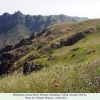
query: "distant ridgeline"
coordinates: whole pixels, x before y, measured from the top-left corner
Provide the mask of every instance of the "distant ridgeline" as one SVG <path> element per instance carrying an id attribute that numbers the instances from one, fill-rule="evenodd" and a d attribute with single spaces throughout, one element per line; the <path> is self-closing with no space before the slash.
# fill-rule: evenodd
<path id="1" fill-rule="evenodd" d="M 38 16 L 34 15 L 27 15 L 23 14 L 19 11 L 15 12 L 14 14 L 4 13 L 4 14 L 0 16 L 0 48 L 1 48 L 9 44 L 11 44 L 17 42 L 22 39 L 26 38 L 28 35 L 29 37 L 32 32 L 39 32 L 40 30 L 45 28 L 53 24 L 65 22 L 74 22 L 83 20 L 87 20 L 89 18 L 81 17 L 82 18 L 78 17 L 72 17 L 64 15 L 60 14 L 62 15 L 52 15 L 48 16 L 36 15 Z"/>

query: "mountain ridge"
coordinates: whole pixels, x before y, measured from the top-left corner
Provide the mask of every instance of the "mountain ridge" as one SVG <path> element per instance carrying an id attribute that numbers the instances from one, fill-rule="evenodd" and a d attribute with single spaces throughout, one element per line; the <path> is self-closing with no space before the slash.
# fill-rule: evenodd
<path id="1" fill-rule="evenodd" d="M 48 16 L 36 15 L 38 16 L 34 15 L 26 15 L 21 13 L 23 12 L 18 11 L 13 14 L 5 13 L 2 15 L 0 15 L 0 37 L 1 43 L 0 48 L 1 48 L 12 43 L 18 42 L 18 41 L 27 37 L 28 35 L 29 37 L 32 32 L 38 32 L 43 29 L 46 28 L 51 25 L 54 24 L 66 22 L 74 22 L 83 20 L 87 20 L 88 18 L 81 17 L 83 18 L 77 17 L 72 17 L 61 14 L 62 15 L 52 15 Z M 17 36 L 17 34 L 18 32 L 16 34 L 16 30 L 17 32 L 18 30 L 20 35 L 21 34 L 23 34 L 23 38 L 22 36 Z M 11 36 L 12 37 L 11 33 L 16 35 L 16 36 L 13 40 L 13 38 L 10 38 Z M 18 28 L 15 27 L 17 26 L 21 26 L 19 25 L 23 26 L 23 29 L 20 29 L 20 27 Z M 10 39 L 9 40 L 7 43 L 6 40 L 8 40 L 8 38 Z M 11 30 L 14 28 L 16 28 L 15 30 Z M 10 34 L 10 36 L 8 37 L 6 36 L 8 35 Z M 27 30 L 26 32 L 24 31 Z M 3 34 L 5 35 L 2 35 Z"/>

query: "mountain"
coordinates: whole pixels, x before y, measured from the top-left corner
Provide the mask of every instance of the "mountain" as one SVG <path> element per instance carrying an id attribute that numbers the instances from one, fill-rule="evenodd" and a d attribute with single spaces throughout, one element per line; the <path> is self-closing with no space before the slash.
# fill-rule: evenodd
<path id="1" fill-rule="evenodd" d="M 4 14 L 0 16 L 0 48 L 1 48 L 9 44 L 12 44 L 19 41 L 20 40 L 26 38 L 28 35 L 29 37 L 32 32 L 38 32 L 43 29 L 46 28 L 51 25 L 54 24 L 65 22 L 74 22 L 83 20 L 87 20 L 88 18 L 81 17 L 83 18 L 77 17 L 72 17 L 64 15 L 53 15 L 47 16 L 37 15 L 39 16 L 33 15 L 27 15 L 23 14 L 19 11 L 15 12 L 14 14 L 4 13 Z"/>
<path id="2" fill-rule="evenodd" d="M 1 75 L 0 82 L 0 92 L 21 93 L 59 93 L 92 93 L 100 93 L 100 89 L 97 87 L 100 87 L 100 34 L 100 19 L 92 19 L 94 20 L 89 20 L 78 22 L 56 24 L 42 30 L 41 31 L 32 33 L 29 37 L 23 39 L 19 42 L 11 45 L 8 45 L 0 50 L 0 77 Z"/>

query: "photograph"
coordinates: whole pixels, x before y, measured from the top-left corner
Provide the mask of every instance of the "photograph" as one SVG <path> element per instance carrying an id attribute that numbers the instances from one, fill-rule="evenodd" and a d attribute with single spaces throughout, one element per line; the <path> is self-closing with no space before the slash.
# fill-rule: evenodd
<path id="1" fill-rule="evenodd" d="M 100 39 L 100 12 L 99 14 L 100 6 L 100 0 L 0 0 L 0 100 L 8 100 L 11 96 L 12 100 L 31 100 L 36 99 L 40 100 L 42 99 L 47 100 L 45 99 L 56 100 L 95 100 L 93 99 L 99 100 L 100 98 Z"/>

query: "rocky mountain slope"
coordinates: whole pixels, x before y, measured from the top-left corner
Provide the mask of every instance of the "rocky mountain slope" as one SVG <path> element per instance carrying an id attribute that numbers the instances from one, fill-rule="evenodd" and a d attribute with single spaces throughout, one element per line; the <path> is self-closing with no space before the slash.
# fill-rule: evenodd
<path id="1" fill-rule="evenodd" d="M 72 17 L 64 15 L 53 15 L 47 16 L 37 15 L 39 16 L 33 15 L 25 15 L 23 14 L 19 11 L 15 12 L 14 14 L 4 13 L 4 14 L 0 16 L 0 48 L 5 46 L 9 44 L 12 44 L 19 41 L 20 40 L 26 38 L 28 35 L 29 37 L 32 32 L 38 32 L 43 29 L 53 24 L 55 24 L 65 22 L 74 22 L 82 20 L 87 20 L 88 18 L 81 17 L 83 18 L 76 17 Z"/>
<path id="2" fill-rule="evenodd" d="M 29 92 L 36 93 L 68 93 L 99 93 L 100 91 L 99 86 L 100 88 L 100 34 L 100 19 L 92 19 L 94 20 L 89 20 L 78 22 L 65 23 L 53 25 L 38 32 L 35 32 L 25 39 L 23 39 L 17 43 L 10 45 L 6 46 L 6 47 L 1 49 L 0 52 L 0 92 L 7 92 L 26 93 L 24 92 L 31 93 Z"/>
<path id="3" fill-rule="evenodd" d="M 0 59 L 1 66 L 0 64 L 1 71 L 1 75 L 5 73 L 10 73 L 19 68 L 24 64 L 27 59 L 29 59 L 34 62 L 36 60 L 37 62 L 37 59 L 47 59 L 51 61 L 53 59 L 55 59 L 56 53 L 58 49 L 58 52 L 61 48 L 65 47 L 73 50 L 68 50 L 67 52 L 70 56 L 70 51 L 73 52 L 77 50 L 84 44 L 79 43 L 81 44 L 77 47 L 74 47 L 73 45 L 79 41 L 83 39 L 83 43 L 86 45 L 90 42 L 85 42 L 86 40 L 84 39 L 90 35 L 95 35 L 92 33 L 98 32 L 99 30 L 99 22 L 100 20 L 88 20 L 88 21 L 72 23 L 65 23 L 61 24 L 53 25 L 45 29 L 44 29 L 39 32 L 32 33 L 28 38 L 24 39 L 23 38 L 20 42 L 10 45 L 8 45 L 0 50 Z M 71 58 L 75 58 L 73 57 L 76 56 L 76 54 L 72 53 L 72 54 Z M 95 50 L 87 50 L 87 52 L 95 52 Z M 59 54 L 61 57 L 61 55 L 63 53 Z M 57 56 L 59 58 L 58 53 Z M 9 56 L 11 56 L 10 58 L 9 60 Z M 69 58 L 64 57 L 67 59 Z M 52 52 L 56 51 L 55 52 L 55 53 Z M 69 60 L 68 60 L 69 62 L 71 61 Z M 71 45 L 72 47 L 70 48 Z M 82 57 L 81 59 L 83 59 Z M 10 63 L 10 67 L 9 65 Z M 3 66 L 5 67 L 2 67 Z"/>

